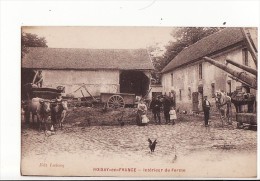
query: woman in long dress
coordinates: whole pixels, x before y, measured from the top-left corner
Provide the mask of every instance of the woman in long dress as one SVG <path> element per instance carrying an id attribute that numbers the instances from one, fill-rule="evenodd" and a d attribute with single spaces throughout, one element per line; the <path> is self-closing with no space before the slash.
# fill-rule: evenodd
<path id="1" fill-rule="evenodd" d="M 146 104 L 145 104 L 143 99 L 141 99 L 137 107 L 137 119 L 136 117 L 137 121 L 137 125 L 142 126 L 143 126 L 147 125 L 148 121 L 148 120 L 144 122 L 141 120 L 148 119 L 146 115 L 147 113 L 147 108 Z"/>

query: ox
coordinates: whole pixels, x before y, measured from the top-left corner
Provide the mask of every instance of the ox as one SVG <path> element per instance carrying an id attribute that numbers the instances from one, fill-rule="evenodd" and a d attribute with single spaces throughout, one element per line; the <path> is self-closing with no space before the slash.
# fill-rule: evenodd
<path id="1" fill-rule="evenodd" d="M 222 125 L 223 127 L 224 121 L 223 123 L 224 119 L 227 119 L 228 124 L 232 124 L 231 115 L 231 97 L 228 96 L 225 92 L 217 91 L 216 90 L 216 95 L 215 99 L 216 101 L 216 105 L 221 115 Z"/>
<path id="2" fill-rule="evenodd" d="M 55 101 L 57 102 L 52 103 L 51 108 L 51 116 L 52 124 L 55 125 L 58 123 L 59 128 L 63 129 L 62 128 L 64 119 L 66 115 L 67 109 L 68 111 L 67 101 L 61 100 L 59 101 Z"/>
<path id="3" fill-rule="evenodd" d="M 29 106 L 29 110 L 32 114 L 32 121 L 34 125 L 34 119 L 36 115 L 37 117 L 37 121 L 39 128 L 40 131 L 43 123 L 44 123 L 44 127 L 45 131 L 47 129 L 46 122 L 50 114 L 51 109 L 50 106 L 50 102 L 49 100 L 45 100 L 40 98 L 33 98 Z"/>

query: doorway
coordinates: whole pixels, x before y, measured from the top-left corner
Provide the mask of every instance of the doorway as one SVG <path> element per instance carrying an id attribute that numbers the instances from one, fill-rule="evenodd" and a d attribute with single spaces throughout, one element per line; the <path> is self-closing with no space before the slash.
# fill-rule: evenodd
<path id="1" fill-rule="evenodd" d="M 197 92 L 193 92 L 192 95 L 192 107 L 193 105 L 192 109 L 194 112 L 198 112 L 199 110 L 199 93 Z"/>
<path id="2" fill-rule="evenodd" d="M 150 81 L 150 79 L 141 71 L 133 71 L 128 70 L 126 71 L 122 71 L 120 75 L 120 92 L 123 93 L 129 93 L 134 94 L 138 96 L 145 96 L 149 89 Z"/>
<path id="3" fill-rule="evenodd" d="M 21 71 L 21 97 L 22 99 L 26 99 L 29 97 L 27 96 L 28 90 L 28 86 L 24 86 L 30 83 L 32 83 L 33 80 L 36 73 L 35 72 L 33 69 L 22 68 Z"/>

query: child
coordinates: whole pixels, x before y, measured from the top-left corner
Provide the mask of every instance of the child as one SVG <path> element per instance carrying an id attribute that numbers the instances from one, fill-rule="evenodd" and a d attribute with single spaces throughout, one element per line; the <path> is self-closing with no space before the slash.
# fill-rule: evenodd
<path id="1" fill-rule="evenodd" d="M 176 110 L 175 112 L 174 107 L 171 107 L 170 112 L 169 110 L 170 117 L 170 121 L 172 121 L 173 126 L 175 123 L 176 118 L 177 120 Z"/>

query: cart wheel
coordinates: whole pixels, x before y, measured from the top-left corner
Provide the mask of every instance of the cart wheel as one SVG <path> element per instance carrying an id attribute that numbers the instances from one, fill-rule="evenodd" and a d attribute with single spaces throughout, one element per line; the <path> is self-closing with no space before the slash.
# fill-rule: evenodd
<path id="1" fill-rule="evenodd" d="M 107 102 L 107 107 L 116 109 L 119 108 L 123 108 L 125 105 L 123 97 L 122 97 L 119 95 L 114 95 L 110 97 Z"/>

